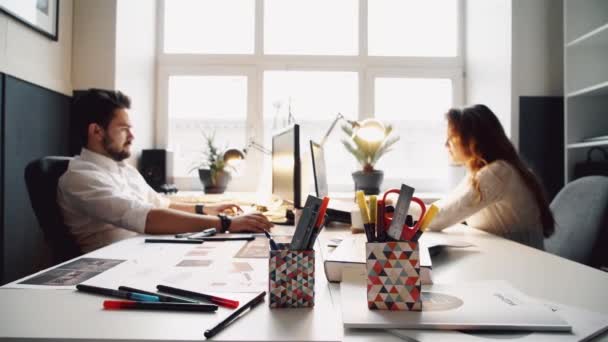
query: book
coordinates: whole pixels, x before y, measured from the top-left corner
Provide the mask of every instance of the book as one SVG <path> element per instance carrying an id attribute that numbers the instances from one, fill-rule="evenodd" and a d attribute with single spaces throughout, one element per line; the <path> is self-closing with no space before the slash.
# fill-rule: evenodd
<path id="1" fill-rule="evenodd" d="M 436 284 L 424 288 L 421 294 L 422 311 L 369 310 L 366 298 L 366 274 L 350 270 L 343 274 L 343 280 L 340 285 L 341 308 L 344 328 L 355 329 L 403 329 L 489 331 L 520 331 L 571 332 L 572 326 L 559 315 L 540 303 L 529 301 L 526 296 L 504 281 L 452 284 Z"/>
<path id="2" fill-rule="evenodd" d="M 345 269 L 356 269 L 365 270 L 366 266 L 365 244 L 367 240 L 364 234 L 359 234 L 349 238 L 343 239 L 333 252 L 324 261 L 324 266 L 326 277 L 329 282 L 340 282 L 342 279 L 342 274 Z M 420 276 L 422 285 L 427 285 L 432 284 L 432 264 L 430 255 L 427 247 L 421 241 L 420 248 Z"/>

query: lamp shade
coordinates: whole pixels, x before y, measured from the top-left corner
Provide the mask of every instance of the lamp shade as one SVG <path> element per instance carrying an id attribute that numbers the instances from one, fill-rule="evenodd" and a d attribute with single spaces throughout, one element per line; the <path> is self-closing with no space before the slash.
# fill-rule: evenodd
<path id="1" fill-rule="evenodd" d="M 229 149 L 224 152 L 224 158 L 223 158 L 225 163 L 231 166 L 235 166 L 239 164 L 245 157 L 245 156 L 244 152 L 238 149 L 234 148 L 233 149 Z"/>
<path id="2" fill-rule="evenodd" d="M 365 119 L 359 123 L 359 127 L 354 132 L 356 137 L 361 139 L 369 143 L 379 143 L 385 139 L 385 135 L 386 129 L 383 123 L 375 119 Z"/>

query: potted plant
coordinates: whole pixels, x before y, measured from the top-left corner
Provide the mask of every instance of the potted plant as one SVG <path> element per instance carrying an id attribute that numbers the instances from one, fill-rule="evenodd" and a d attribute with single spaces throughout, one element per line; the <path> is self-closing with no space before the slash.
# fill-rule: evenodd
<path id="1" fill-rule="evenodd" d="M 363 169 L 351 173 L 355 184 L 355 190 L 362 190 L 366 195 L 379 194 L 381 185 L 383 180 L 383 171 L 374 169 L 374 166 L 383 155 L 390 151 L 392 146 L 399 140 L 398 136 L 390 136 L 393 130 L 392 125 L 384 125 L 378 121 L 373 119 L 366 119 L 353 129 L 350 125 L 343 125 L 342 128 L 347 137 L 341 141 L 348 152 L 352 154 Z"/>
<path id="2" fill-rule="evenodd" d="M 190 172 L 198 168 L 198 171 L 200 180 L 203 185 L 205 193 L 212 194 L 222 194 L 226 189 L 227 185 L 231 179 L 231 175 L 228 170 L 229 166 L 225 163 L 224 158 L 225 149 L 221 149 L 216 146 L 214 141 L 215 137 L 215 132 L 211 135 L 207 135 L 203 133 L 207 150 L 203 152 L 204 160 L 192 168 Z"/>

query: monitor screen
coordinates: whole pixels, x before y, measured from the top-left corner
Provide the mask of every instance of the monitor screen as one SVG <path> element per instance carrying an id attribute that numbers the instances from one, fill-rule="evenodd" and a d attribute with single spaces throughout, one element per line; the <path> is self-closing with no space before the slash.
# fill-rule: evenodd
<path id="1" fill-rule="evenodd" d="M 316 193 L 317 197 L 322 198 L 328 196 L 328 189 L 326 169 L 323 148 L 320 144 L 316 143 L 311 140 L 310 143 L 312 160 L 314 181 Z"/>
<path id="2" fill-rule="evenodd" d="M 295 124 L 281 131 L 274 134 L 272 140 L 272 190 L 273 194 L 278 196 L 285 201 L 292 203 L 295 208 L 301 208 L 301 168 L 299 138 L 299 125 Z"/>

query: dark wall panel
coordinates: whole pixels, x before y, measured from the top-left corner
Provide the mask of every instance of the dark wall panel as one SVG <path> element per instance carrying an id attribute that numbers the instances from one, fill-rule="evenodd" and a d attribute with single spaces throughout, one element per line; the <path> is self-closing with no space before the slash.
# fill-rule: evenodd
<path id="1" fill-rule="evenodd" d="M 4 159 L 4 215 L 3 219 L 4 233 L 4 271 L 3 282 L 8 282 L 31 273 L 46 265 L 45 260 L 46 247 L 40 230 L 29 201 L 24 179 L 24 171 L 27 164 L 33 160 L 48 155 L 68 155 L 68 129 L 71 97 L 46 89 L 6 75 L 4 94 L 3 128 L 4 140 L 3 148 Z"/>
<path id="2" fill-rule="evenodd" d="M 550 202 L 554 197 L 563 186 L 564 176 L 564 106 L 562 97 L 520 97 L 519 105 L 520 109 L 519 130 L 519 151 L 523 159 L 541 180 Z"/>
<path id="3" fill-rule="evenodd" d="M 0 73 L 0 140 L 2 148 L 0 148 L 0 180 L 4 180 L 4 145 L 5 147 L 4 138 L 4 91 L 5 75 Z M 4 248 L 4 182 L 0 181 L 0 284 L 4 283 L 2 280 L 4 277 L 4 262 L 5 264 Z"/>

